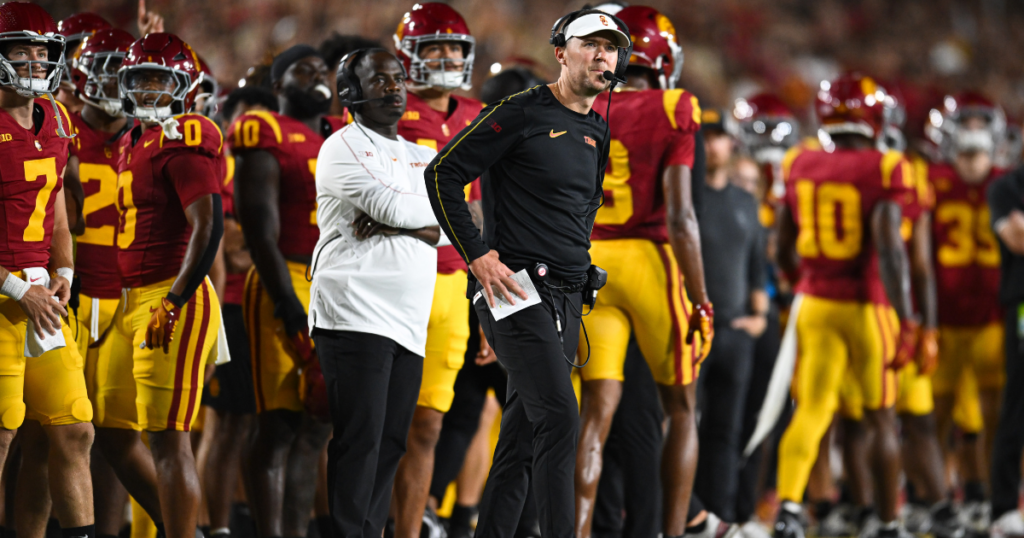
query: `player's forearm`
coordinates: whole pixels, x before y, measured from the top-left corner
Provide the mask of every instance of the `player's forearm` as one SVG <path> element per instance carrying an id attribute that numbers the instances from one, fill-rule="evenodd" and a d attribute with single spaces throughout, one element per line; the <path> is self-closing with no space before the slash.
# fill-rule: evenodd
<path id="1" fill-rule="evenodd" d="M 766 315 L 769 310 L 769 298 L 767 292 L 761 289 L 751 291 L 750 300 L 750 308 L 752 314 L 761 315 Z"/>
<path id="2" fill-rule="evenodd" d="M 937 295 L 934 271 L 932 265 L 930 223 L 930 217 L 926 212 L 915 222 L 912 240 L 911 239 L 912 253 L 910 262 L 911 268 L 911 281 L 914 297 L 922 316 L 923 325 L 927 328 L 937 328 Z"/>
<path id="3" fill-rule="evenodd" d="M 681 271 L 684 277 L 684 285 L 689 298 L 693 303 L 705 303 L 709 301 L 707 295 L 705 284 L 699 231 L 699 227 L 693 210 L 691 208 L 675 222 L 669 222 L 669 240 Z"/>
<path id="4" fill-rule="evenodd" d="M 278 247 L 278 219 L 276 207 L 267 206 L 262 211 L 246 212 L 257 215 L 262 214 L 268 217 L 261 219 L 249 219 L 243 218 L 242 227 L 253 263 L 259 275 L 260 282 L 275 305 L 296 297 L 286 259 Z M 253 220 L 257 222 L 247 222 Z"/>
<path id="5" fill-rule="evenodd" d="M 53 232 L 51 240 L 50 255 L 50 267 L 55 271 L 62 268 L 74 268 L 73 247 L 71 233 L 69 229 L 63 192 L 57 194 L 55 205 Z"/>
<path id="6" fill-rule="evenodd" d="M 884 202 L 875 209 L 872 220 L 872 233 L 879 259 L 879 273 L 890 302 L 901 320 L 913 319 L 909 262 L 900 231 L 901 217 L 901 208 L 893 202 Z"/>
<path id="7" fill-rule="evenodd" d="M 189 223 L 192 227 L 192 232 L 180 270 L 170 289 L 170 299 L 179 307 L 184 305 L 207 276 L 215 260 L 223 232 L 223 214 L 219 193 L 204 196 L 190 205 L 186 210 Z"/>

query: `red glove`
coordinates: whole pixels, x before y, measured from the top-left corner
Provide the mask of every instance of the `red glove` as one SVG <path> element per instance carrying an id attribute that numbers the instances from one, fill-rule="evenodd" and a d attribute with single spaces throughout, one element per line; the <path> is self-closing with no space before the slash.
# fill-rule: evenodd
<path id="1" fill-rule="evenodd" d="M 898 338 L 895 358 L 892 363 L 892 368 L 896 370 L 901 369 L 908 364 L 914 359 L 920 331 L 920 327 L 916 321 L 908 319 L 900 321 L 900 332 Z"/>
<path id="2" fill-rule="evenodd" d="M 152 315 L 146 331 L 145 346 L 150 349 L 162 348 L 165 354 L 169 352 L 169 345 L 173 339 L 173 335 L 176 324 L 180 316 L 180 309 L 172 303 L 166 298 L 162 298 L 161 302 L 161 306 L 155 309 L 151 308 Z"/>
<path id="3" fill-rule="evenodd" d="M 917 348 L 917 354 L 915 359 L 918 366 L 918 371 L 920 375 L 930 376 L 937 369 L 938 355 L 938 329 L 934 328 L 926 328 L 920 331 L 920 338 Z"/>
<path id="4" fill-rule="evenodd" d="M 322 370 L 318 359 L 313 351 L 313 356 L 303 369 L 302 374 L 302 398 L 305 410 L 312 416 L 323 421 L 330 421 L 329 403 L 326 385 Z"/>
<path id="5" fill-rule="evenodd" d="M 702 363 L 708 355 L 711 349 L 712 342 L 714 335 L 713 323 L 714 313 L 712 303 L 709 302 L 701 304 L 695 304 L 691 313 L 689 320 L 689 325 L 685 343 L 692 345 L 694 341 L 694 334 L 699 332 L 701 339 L 701 348 L 698 353 L 697 364 Z"/>
<path id="6" fill-rule="evenodd" d="M 313 342 L 308 333 L 308 329 L 304 328 L 289 336 L 292 345 L 300 360 L 300 364 L 309 364 L 315 357 L 315 351 L 313 346 Z"/>

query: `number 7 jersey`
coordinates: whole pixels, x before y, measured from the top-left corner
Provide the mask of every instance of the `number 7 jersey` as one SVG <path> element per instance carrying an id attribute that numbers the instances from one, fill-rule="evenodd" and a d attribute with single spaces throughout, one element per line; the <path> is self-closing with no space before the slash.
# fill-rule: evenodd
<path id="1" fill-rule="evenodd" d="M 872 243 L 870 222 L 872 212 L 878 203 L 888 200 L 902 205 L 914 186 L 909 164 L 900 152 L 890 151 L 836 149 L 830 153 L 813 144 L 805 144 L 791 149 L 783 159 L 782 168 L 786 188 L 785 203 L 798 229 L 796 249 L 800 259 L 800 280 L 795 291 L 827 299 L 863 302 L 870 302 L 879 275 L 872 265 L 878 263 L 877 253 Z"/>
<path id="2" fill-rule="evenodd" d="M 25 129 L 6 111 L 0 109 L 0 200 L 0 210 L 2 214 L 3 230 L 0 234 L 0 265 L 11 272 L 31 267 L 47 267 L 49 260 L 49 254 L 54 224 L 54 203 L 63 186 L 62 174 L 67 163 L 69 141 L 58 136 L 56 119 L 48 99 L 40 98 L 34 100 L 33 111 L 34 124 L 39 126 L 38 133 L 33 129 Z M 63 106 L 59 105 L 63 125 L 70 130 L 70 120 Z"/>
<path id="3" fill-rule="evenodd" d="M 178 116 L 178 129 L 183 137 L 174 140 L 167 138 L 159 124 L 148 128 L 140 124 L 120 139 L 117 200 L 119 219 L 117 234 L 118 260 L 122 287 L 133 288 L 156 283 L 177 276 L 192 232 L 185 213 L 187 207 L 205 195 L 220 194 L 224 167 L 222 151 L 223 137 L 217 125 L 207 118 L 196 114 Z"/>
<path id="4" fill-rule="evenodd" d="M 667 242 L 665 207 L 661 183 L 663 169 L 675 165 L 693 166 L 695 140 L 694 135 L 699 128 L 701 111 L 696 97 L 681 89 L 670 90 L 620 91 L 611 96 L 612 101 L 609 121 L 611 132 L 608 163 L 603 183 L 604 205 L 598 210 L 592 234 L 594 240 L 629 238 L 647 239 L 661 243 Z M 606 92 L 598 96 L 593 105 L 593 109 L 604 117 L 610 93 Z"/>

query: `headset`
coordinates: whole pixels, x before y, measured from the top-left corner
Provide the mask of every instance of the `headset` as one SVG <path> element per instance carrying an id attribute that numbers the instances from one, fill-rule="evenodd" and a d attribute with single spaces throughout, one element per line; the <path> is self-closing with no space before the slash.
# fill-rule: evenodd
<path id="1" fill-rule="evenodd" d="M 617 17 L 606 12 L 597 9 L 587 8 L 572 12 L 558 19 L 552 27 L 549 42 L 556 47 L 565 47 L 567 43 L 564 31 L 575 20 L 583 16 L 591 14 L 598 14 L 612 19 L 620 30 L 629 38 L 630 43 L 628 47 L 618 47 L 618 57 L 615 72 L 606 71 L 605 79 L 612 82 L 612 90 L 618 84 L 626 84 L 625 73 L 632 54 L 633 47 L 632 38 L 627 25 Z"/>
<path id="2" fill-rule="evenodd" d="M 361 84 L 354 71 L 360 60 L 368 54 L 379 52 L 386 52 L 394 56 L 390 51 L 379 47 L 358 49 L 346 54 L 339 62 L 336 78 L 336 89 L 341 105 L 351 109 L 356 106 L 373 101 L 389 99 L 391 97 L 383 97 L 372 99 L 364 99 Z M 404 64 L 395 56 L 395 61 L 401 66 L 403 75 L 408 78 Z"/>

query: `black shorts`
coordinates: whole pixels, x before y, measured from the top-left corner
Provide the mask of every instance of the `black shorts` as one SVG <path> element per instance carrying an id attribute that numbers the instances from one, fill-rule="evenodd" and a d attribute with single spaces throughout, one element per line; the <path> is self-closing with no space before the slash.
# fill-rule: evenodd
<path id="1" fill-rule="evenodd" d="M 232 360 L 227 364 L 216 367 L 214 376 L 204 388 L 202 404 L 210 407 L 216 411 L 239 414 L 254 414 L 256 409 L 248 338 L 245 327 L 242 306 L 235 304 L 223 304 L 222 311 L 224 325 Z"/>

